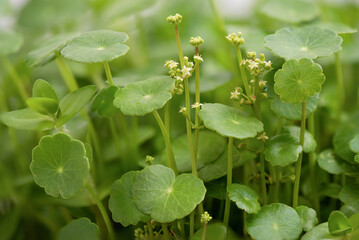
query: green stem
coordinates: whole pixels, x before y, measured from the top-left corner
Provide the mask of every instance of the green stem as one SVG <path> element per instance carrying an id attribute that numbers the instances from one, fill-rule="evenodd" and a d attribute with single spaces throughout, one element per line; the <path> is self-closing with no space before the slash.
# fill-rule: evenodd
<path id="1" fill-rule="evenodd" d="M 227 165 L 228 163 L 227 170 L 227 187 L 231 185 L 232 183 L 232 173 L 233 165 L 232 161 L 233 151 L 233 138 L 231 137 L 229 137 L 228 142 L 228 160 Z M 224 218 L 223 223 L 224 223 L 227 228 L 228 226 L 230 211 L 230 203 L 231 203 L 228 195 L 228 191 L 227 190 L 225 203 Z"/>
<path id="2" fill-rule="evenodd" d="M 194 235 L 194 222 L 195 214 L 194 216 L 195 211 L 192 211 L 190 215 L 190 239 L 192 239 Z"/>
<path id="3" fill-rule="evenodd" d="M 169 240 L 170 238 L 170 234 L 167 227 L 167 224 L 163 223 L 162 225 L 162 229 L 164 234 L 164 239 Z"/>
<path id="4" fill-rule="evenodd" d="M 148 220 L 147 223 L 148 232 L 149 236 L 149 240 L 153 240 L 153 231 L 152 227 L 151 220 Z"/>
<path id="5" fill-rule="evenodd" d="M 107 61 L 106 61 L 104 62 L 103 62 L 106 74 L 106 76 L 110 86 L 113 86 L 114 84 L 112 77 L 111 71 L 109 65 Z"/>
<path id="6" fill-rule="evenodd" d="M 167 155 L 169 163 L 169 165 L 172 169 L 177 177 L 178 173 L 178 172 L 175 160 L 169 135 L 167 132 L 166 128 L 160 116 L 157 111 L 158 110 L 154 110 L 153 113 L 154 116 L 159 126 L 165 142 Z"/>
<path id="7" fill-rule="evenodd" d="M 241 66 L 242 59 L 242 55 L 239 46 L 236 46 L 236 50 L 237 54 L 238 62 L 241 74 L 241 76 L 246 95 L 249 96 L 251 95 L 249 86 L 247 76 L 245 70 L 243 66 Z"/>
<path id="8" fill-rule="evenodd" d="M 260 159 L 260 168 L 261 186 L 261 191 L 263 199 L 263 203 L 266 204 L 267 202 L 267 192 L 265 178 L 265 166 L 263 150 L 263 146 L 261 146 Z M 263 144 L 264 143 L 260 144 L 263 145 Z"/>
<path id="9" fill-rule="evenodd" d="M 69 67 L 66 63 L 62 55 L 57 52 L 56 53 L 56 63 L 65 82 L 70 91 L 74 91 L 78 89 L 79 88 L 77 83 Z"/>
<path id="10" fill-rule="evenodd" d="M 23 84 L 22 83 L 21 77 L 18 74 L 15 68 L 9 59 L 5 56 L 3 56 L 2 59 L 3 63 L 5 66 L 13 81 L 13 83 L 15 87 L 19 93 L 21 98 L 24 103 L 26 103 L 26 101 L 29 96 Z"/>
<path id="11" fill-rule="evenodd" d="M 199 130 L 198 128 L 200 124 L 199 112 L 200 108 L 198 106 L 195 110 L 195 125 L 196 127 L 195 132 L 194 149 L 194 153 L 197 163 L 198 155 L 198 150 L 199 134 Z M 200 79 L 199 62 L 195 67 L 195 101 L 196 103 L 200 103 Z M 198 56 L 199 54 L 199 52 L 198 47 L 195 47 L 195 55 Z"/>
<path id="12" fill-rule="evenodd" d="M 344 106 L 343 107 L 344 101 L 344 96 L 343 77 L 342 66 L 340 60 L 339 52 L 337 52 L 333 55 L 335 56 L 335 61 L 337 80 L 337 94 L 338 100 L 337 98 L 338 104 L 338 114 L 337 112 L 338 122 L 342 121 L 341 120 L 342 109 Z"/>
<path id="13" fill-rule="evenodd" d="M 165 106 L 164 109 L 164 118 L 165 118 L 164 122 L 166 129 L 170 136 L 170 101 L 168 101 Z"/>
<path id="14" fill-rule="evenodd" d="M 299 156 L 298 160 L 296 164 L 295 175 L 295 180 L 293 194 L 293 208 L 296 208 L 298 204 L 299 187 L 300 183 L 301 166 L 302 164 L 303 152 L 301 152 Z M 306 125 L 306 102 L 302 102 L 302 117 L 301 121 L 300 140 L 300 144 L 303 148 L 304 142 L 305 131 Z"/>
<path id="15" fill-rule="evenodd" d="M 119 157 L 121 154 L 121 149 L 120 138 L 117 132 L 116 127 L 114 121 L 114 119 L 112 118 L 107 119 L 109 120 L 110 130 L 113 137 L 115 141 L 115 143 Z"/>
<path id="16" fill-rule="evenodd" d="M 204 223 L 202 236 L 202 240 L 205 240 L 206 238 L 207 224 L 208 223 Z"/>
<path id="17" fill-rule="evenodd" d="M 93 187 L 88 183 L 86 183 L 85 186 L 91 196 L 95 202 L 98 208 L 99 209 L 105 223 L 109 236 L 109 237 L 111 240 L 115 240 L 115 235 L 113 230 L 112 225 L 106 210 L 105 209 L 101 201 L 98 197 L 98 195 Z"/>
<path id="18" fill-rule="evenodd" d="M 184 58 L 182 49 L 180 39 L 178 28 L 178 26 L 179 25 L 175 24 L 175 28 L 176 40 L 178 52 L 181 66 L 182 68 L 184 65 Z"/>

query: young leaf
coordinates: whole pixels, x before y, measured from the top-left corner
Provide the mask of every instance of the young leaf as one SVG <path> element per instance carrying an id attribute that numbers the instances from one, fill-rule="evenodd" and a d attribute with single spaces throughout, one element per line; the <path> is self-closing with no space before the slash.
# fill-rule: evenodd
<path id="1" fill-rule="evenodd" d="M 263 131 L 263 123 L 255 118 L 250 116 L 246 113 L 238 109 L 226 106 L 226 105 L 216 103 L 214 104 L 207 103 L 203 105 L 202 109 L 200 111 L 200 118 L 203 120 L 204 124 L 207 128 L 217 132 L 221 135 L 228 137 L 233 137 L 239 139 L 243 139 L 253 137 L 257 135 L 257 133 Z"/>
<path id="2" fill-rule="evenodd" d="M 136 205 L 140 211 L 146 214 L 150 214 L 152 219 L 162 223 L 171 222 L 177 219 L 181 219 L 191 213 L 195 208 L 204 198 L 206 190 L 202 181 L 198 178 L 191 174 L 184 174 L 180 175 L 175 178 L 174 172 L 170 168 L 160 165 L 153 165 L 145 168 L 136 175 L 132 188 L 132 195 Z"/>
<path id="3" fill-rule="evenodd" d="M 47 115 L 52 115 L 56 113 L 59 107 L 58 103 L 59 102 L 51 98 L 33 97 L 26 99 L 26 102 L 30 109 L 39 113 Z"/>
<path id="4" fill-rule="evenodd" d="M 65 133 L 58 133 L 51 136 L 45 136 L 41 138 L 39 144 L 32 150 L 32 161 L 30 165 L 30 169 L 34 177 L 35 182 L 40 186 L 44 188 L 46 193 L 56 198 L 59 194 L 65 199 L 73 196 L 83 187 L 85 180 L 89 174 L 89 163 L 86 154 L 85 148 L 82 142 L 73 139 Z"/>
<path id="5" fill-rule="evenodd" d="M 60 126 L 62 125 L 69 120 L 79 112 L 92 98 L 95 94 L 97 89 L 96 86 L 90 85 L 91 86 L 86 86 L 79 89 L 66 95 L 60 102 L 60 116 L 59 116 L 57 121 L 56 126 Z"/>
<path id="6" fill-rule="evenodd" d="M 352 231 L 352 227 L 349 220 L 342 212 L 338 211 L 333 211 L 329 216 L 328 222 L 328 226 L 329 232 L 333 235 L 344 235 Z"/>
<path id="7" fill-rule="evenodd" d="M 91 111 L 96 112 L 101 116 L 104 117 L 109 118 L 111 117 L 118 112 L 119 112 L 119 109 L 114 106 L 113 102 L 115 98 L 115 93 L 120 89 L 116 86 L 110 86 L 101 90 L 95 97 L 93 102 L 91 106 Z"/>
<path id="8" fill-rule="evenodd" d="M 298 23 L 306 21 L 310 21 L 319 15 L 319 9 L 317 5 L 311 2 L 300 0 L 292 1 L 288 1 L 272 0 L 268 1 L 262 6 L 260 11 L 264 14 L 272 18 L 277 19 L 284 22 L 291 23 Z"/>
<path id="9" fill-rule="evenodd" d="M 245 228 L 252 238 L 260 240 L 276 240 L 280 239 L 293 240 L 297 239 L 302 231 L 301 220 L 299 216 L 296 211 L 292 208 L 284 204 L 280 203 L 274 203 L 269 205 L 263 206 L 260 211 L 256 214 L 252 214 L 248 215 L 247 220 L 245 224 Z"/>
<path id="10" fill-rule="evenodd" d="M 162 108 L 166 103 L 166 102 L 172 98 L 172 94 L 170 92 L 174 87 L 174 79 L 167 77 L 155 77 L 136 83 L 130 84 L 123 88 L 118 90 L 115 96 L 114 102 L 113 102 L 116 107 L 120 108 L 122 112 L 126 115 L 137 116 L 143 116 L 154 111 Z"/>
<path id="11" fill-rule="evenodd" d="M 265 160 L 269 161 L 272 166 L 279 166 L 284 167 L 289 165 L 297 161 L 299 155 L 302 151 L 302 147 L 296 140 L 296 139 L 289 135 L 277 135 L 265 143 L 265 150 L 264 152 L 265 156 Z"/>
<path id="12" fill-rule="evenodd" d="M 77 240 L 81 239 L 92 240 L 100 240 L 100 235 L 98 226 L 94 223 L 93 223 L 87 218 L 83 217 L 75 220 L 73 220 L 60 230 L 58 237 L 58 240 Z"/>
<path id="13" fill-rule="evenodd" d="M 25 109 L 17 110 L 9 112 L 3 113 L 0 116 L 0 120 L 7 126 L 19 129 L 26 130 L 44 130 L 51 129 L 54 127 L 55 123 L 54 124 L 54 119 L 46 115 L 41 114 L 34 111 L 28 108 Z"/>
<path id="14" fill-rule="evenodd" d="M 125 174 L 118 180 L 113 183 L 110 194 L 109 204 L 109 208 L 112 213 L 112 217 L 115 222 L 120 222 L 125 228 L 129 225 L 136 225 L 139 221 L 145 222 L 149 220 L 149 216 L 144 214 L 138 210 L 133 200 L 132 191 L 132 187 L 135 180 L 136 174 L 137 176 L 138 171 L 130 171 Z"/>
<path id="15" fill-rule="evenodd" d="M 335 33 L 331 30 L 327 29 L 323 29 L 318 27 L 305 27 L 301 28 L 285 28 L 281 29 L 270 35 L 265 38 L 265 47 L 271 50 L 274 54 L 286 59 L 286 60 L 293 59 L 297 59 L 305 58 L 314 59 L 320 57 L 328 56 L 332 54 L 341 50 L 342 38 Z"/>
<path id="16" fill-rule="evenodd" d="M 354 230 L 358 230 L 359 228 L 359 212 L 355 214 L 350 217 L 349 220 L 353 229 Z"/>
<path id="17" fill-rule="evenodd" d="M 308 98 L 321 91 L 321 87 L 325 80 L 322 68 L 319 64 L 313 62 L 311 59 L 304 58 L 297 60 L 293 59 L 288 61 L 283 64 L 282 69 L 278 70 L 275 75 L 274 79 L 275 83 L 274 88 L 275 92 L 279 95 L 282 101 L 288 103 L 297 104 L 306 101 Z"/>
<path id="18" fill-rule="evenodd" d="M 304 235 L 301 239 L 302 240 L 341 240 L 343 239 L 342 236 L 334 236 L 329 233 L 328 226 L 328 222 L 326 222 L 321 224 L 320 224 L 312 229 Z"/>
<path id="19" fill-rule="evenodd" d="M 129 46 L 122 44 L 128 40 L 128 34 L 121 32 L 117 32 L 109 30 L 98 30 L 94 31 L 86 32 L 77 37 L 73 39 L 61 50 L 61 54 L 65 57 L 71 60 L 84 63 L 95 63 L 109 61 L 113 60 L 121 56 L 126 54 L 129 49 Z"/>
<path id="20" fill-rule="evenodd" d="M 279 96 L 275 94 L 272 99 L 271 108 L 276 114 L 289 120 L 301 120 L 302 114 L 302 108 L 301 104 L 296 104 L 286 103 L 282 102 Z M 310 97 L 308 98 L 306 102 L 306 115 L 307 119 L 317 108 L 317 106 L 319 99 L 319 94 L 317 93 Z"/>
<path id="21" fill-rule="evenodd" d="M 78 35 L 77 33 L 65 33 L 67 34 L 63 34 L 56 36 L 52 37 L 46 40 L 39 44 L 38 48 L 37 48 L 29 53 L 26 59 L 26 62 L 29 67 L 35 67 L 33 66 L 43 65 L 47 63 L 55 58 L 55 51 L 59 51 L 62 47 L 66 45 L 66 43 Z"/>
<path id="22" fill-rule="evenodd" d="M 23 39 L 21 35 L 14 32 L 0 30 L 0 56 L 5 56 L 16 52 L 19 50 L 23 43 Z"/>
<path id="23" fill-rule="evenodd" d="M 53 99 L 54 100 L 58 102 L 59 101 L 56 93 L 52 86 L 46 81 L 42 79 L 38 79 L 34 82 L 32 92 L 32 97 L 47 98 Z"/>
<path id="24" fill-rule="evenodd" d="M 317 146 L 317 145 L 316 141 L 313 136 L 310 132 L 306 130 L 305 133 L 304 140 L 303 151 L 307 153 L 312 152 L 314 152 Z M 300 135 L 300 127 L 298 126 L 285 126 L 283 129 L 283 133 L 287 133 L 295 139 L 299 145 Z"/>
<path id="25" fill-rule="evenodd" d="M 318 223 L 317 215 L 315 210 L 306 206 L 298 206 L 296 209 L 296 210 L 298 214 L 301 219 L 301 223 L 303 230 L 307 232 L 309 231 L 317 225 Z"/>
<path id="26" fill-rule="evenodd" d="M 355 153 L 359 153 L 359 134 L 358 134 L 354 136 L 353 139 L 350 140 L 349 145 L 350 150 L 354 152 Z"/>
<path id="27" fill-rule="evenodd" d="M 258 201 L 259 197 L 257 193 L 251 188 L 245 185 L 237 184 L 232 184 L 227 187 L 228 195 L 229 199 L 235 202 L 238 208 L 242 209 L 248 213 L 256 213 L 261 209 L 260 205 Z"/>

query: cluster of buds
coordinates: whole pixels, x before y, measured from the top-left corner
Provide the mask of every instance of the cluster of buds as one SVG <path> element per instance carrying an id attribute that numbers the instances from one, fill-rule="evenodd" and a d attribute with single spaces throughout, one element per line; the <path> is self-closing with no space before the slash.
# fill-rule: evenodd
<path id="1" fill-rule="evenodd" d="M 172 24 L 179 24 L 182 20 L 182 16 L 180 14 L 176 13 L 177 14 L 173 16 L 171 15 L 167 17 L 167 21 Z"/>
<path id="2" fill-rule="evenodd" d="M 175 87 L 173 91 L 174 93 L 179 95 L 182 94 L 184 89 L 183 83 L 183 79 L 191 77 L 194 70 L 194 63 L 190 61 L 189 61 L 188 57 L 184 57 L 184 65 L 182 69 L 178 68 L 179 64 L 178 62 L 171 60 L 167 60 L 164 65 L 164 66 L 168 68 L 169 72 L 171 78 L 175 79 Z"/>
<path id="3" fill-rule="evenodd" d="M 134 235 L 136 239 L 136 240 L 140 240 L 145 239 L 145 231 L 144 233 L 143 229 L 139 228 L 137 229 L 135 229 L 134 234 Z"/>
<path id="4" fill-rule="evenodd" d="M 268 61 L 268 63 L 265 59 L 265 55 L 261 53 L 259 58 L 256 58 L 256 53 L 254 52 L 248 52 L 247 55 L 247 59 L 242 60 L 241 65 L 246 67 L 249 71 L 252 76 L 258 76 L 264 72 L 271 69 L 271 61 Z"/>
<path id="5" fill-rule="evenodd" d="M 201 223 L 205 223 L 206 224 L 210 221 L 211 221 L 212 218 L 206 210 L 201 216 Z"/>
<path id="6" fill-rule="evenodd" d="M 193 104 L 192 103 L 191 108 L 195 108 L 193 109 L 197 108 L 200 108 L 204 105 L 201 103 L 197 102 Z"/>
<path id="7" fill-rule="evenodd" d="M 238 34 L 233 33 L 227 36 L 226 35 L 226 39 L 233 45 L 236 46 L 236 47 L 244 44 L 244 38 L 240 37 L 242 36 L 242 33 L 240 32 L 236 33 Z"/>
<path id="8" fill-rule="evenodd" d="M 189 42 L 192 46 L 197 47 L 199 47 L 202 43 L 203 45 L 204 40 L 200 37 L 199 36 L 195 37 L 191 37 Z"/>
<path id="9" fill-rule="evenodd" d="M 267 133 L 264 132 L 256 138 L 259 140 L 262 140 L 264 142 L 270 138 L 265 134 Z"/>
<path id="10" fill-rule="evenodd" d="M 243 89 L 240 87 L 236 87 L 231 93 L 230 99 L 235 100 L 239 100 L 239 102 L 242 106 L 242 104 L 250 105 L 254 103 L 255 101 L 255 96 L 251 95 L 253 96 L 248 97 L 248 96 L 244 94 Z"/>
<path id="11" fill-rule="evenodd" d="M 145 161 L 147 165 L 152 165 L 153 161 L 154 161 L 154 157 L 153 157 L 149 155 L 147 155 Z"/>

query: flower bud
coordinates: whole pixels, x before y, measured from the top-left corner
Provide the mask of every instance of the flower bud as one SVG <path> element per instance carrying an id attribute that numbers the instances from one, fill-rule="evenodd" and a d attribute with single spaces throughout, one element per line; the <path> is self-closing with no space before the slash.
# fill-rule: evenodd
<path id="1" fill-rule="evenodd" d="M 199 47 L 202 43 L 203 45 L 204 40 L 199 36 L 195 37 L 191 37 L 189 42 L 192 46 L 197 47 Z"/>

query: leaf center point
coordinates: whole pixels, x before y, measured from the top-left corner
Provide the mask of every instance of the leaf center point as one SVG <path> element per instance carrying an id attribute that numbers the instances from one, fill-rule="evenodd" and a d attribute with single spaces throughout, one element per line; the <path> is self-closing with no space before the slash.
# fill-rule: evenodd
<path id="1" fill-rule="evenodd" d="M 57 171 L 60 175 L 63 171 L 63 167 L 59 167 Z"/>
<path id="2" fill-rule="evenodd" d="M 300 50 L 305 52 L 309 50 L 308 49 L 307 47 L 301 47 L 301 49 Z"/>
<path id="3" fill-rule="evenodd" d="M 101 51 L 105 49 L 105 47 L 101 46 L 102 47 L 98 47 L 97 50 Z"/>
<path id="4" fill-rule="evenodd" d="M 167 193 L 172 193 L 173 192 L 173 188 L 171 187 L 167 189 Z"/>

